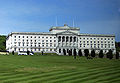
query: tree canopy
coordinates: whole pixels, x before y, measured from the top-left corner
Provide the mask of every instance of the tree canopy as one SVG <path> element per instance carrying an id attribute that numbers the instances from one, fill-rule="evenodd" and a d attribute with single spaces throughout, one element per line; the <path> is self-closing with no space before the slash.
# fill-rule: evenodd
<path id="1" fill-rule="evenodd" d="M 6 51 L 6 36 L 2 35 L 0 35 L 0 51 Z"/>

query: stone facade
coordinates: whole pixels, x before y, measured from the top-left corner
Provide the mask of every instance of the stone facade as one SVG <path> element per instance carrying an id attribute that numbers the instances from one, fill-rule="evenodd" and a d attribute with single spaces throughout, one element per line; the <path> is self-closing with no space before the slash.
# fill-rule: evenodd
<path id="1" fill-rule="evenodd" d="M 78 53 L 78 51 L 80 48 L 83 52 L 85 48 L 86 49 L 89 49 L 90 53 L 93 48 L 97 54 L 101 49 L 105 53 L 109 51 L 109 49 L 112 49 L 114 54 L 116 52 L 115 45 L 115 35 L 111 35 L 95 34 L 81 34 L 80 32 L 80 28 L 72 27 L 70 27 L 66 25 L 62 26 L 64 27 L 51 27 L 49 31 L 51 32 L 43 32 L 45 33 L 37 32 L 13 32 L 8 35 L 6 41 L 6 47 L 7 51 L 12 52 L 12 51 L 16 52 L 21 51 L 27 51 L 27 50 L 35 52 L 43 52 L 41 51 L 48 53 L 56 53 L 60 55 L 63 55 L 63 51 L 65 51 L 67 55 L 69 53 L 67 53 L 70 49 L 73 53 L 74 48 Z"/>

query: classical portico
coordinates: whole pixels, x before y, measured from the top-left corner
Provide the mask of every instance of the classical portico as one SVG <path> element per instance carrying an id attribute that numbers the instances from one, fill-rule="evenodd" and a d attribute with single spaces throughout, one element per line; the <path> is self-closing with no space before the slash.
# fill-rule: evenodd
<path id="1" fill-rule="evenodd" d="M 74 49 L 78 50 L 78 37 L 76 33 L 69 31 L 63 31 L 65 32 L 57 33 L 58 43 L 57 52 L 61 55 L 68 55 L 68 52 L 71 51 L 73 55 L 73 51 Z"/>

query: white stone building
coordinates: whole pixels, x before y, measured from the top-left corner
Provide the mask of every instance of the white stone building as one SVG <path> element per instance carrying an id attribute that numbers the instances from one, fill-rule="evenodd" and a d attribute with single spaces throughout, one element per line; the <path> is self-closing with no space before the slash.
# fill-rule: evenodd
<path id="1" fill-rule="evenodd" d="M 109 49 L 113 50 L 114 54 L 116 52 L 115 43 L 115 35 L 111 35 L 95 34 L 81 34 L 80 32 L 80 28 L 72 27 L 70 27 L 65 24 L 63 27 L 51 27 L 49 31 L 50 32 L 13 32 L 8 35 L 6 41 L 6 47 L 7 51 L 12 52 L 12 51 L 16 52 L 21 51 L 27 51 L 39 52 L 43 52 L 41 51 L 48 53 L 56 53 L 60 55 L 63 55 L 63 51 L 66 51 L 66 54 L 69 54 L 67 53 L 70 49 L 71 50 L 73 54 L 73 50 L 76 49 L 77 53 L 80 48 L 83 52 L 85 48 L 86 49 L 89 49 L 90 53 L 93 48 L 97 54 L 101 49 L 105 53 L 109 51 Z"/>

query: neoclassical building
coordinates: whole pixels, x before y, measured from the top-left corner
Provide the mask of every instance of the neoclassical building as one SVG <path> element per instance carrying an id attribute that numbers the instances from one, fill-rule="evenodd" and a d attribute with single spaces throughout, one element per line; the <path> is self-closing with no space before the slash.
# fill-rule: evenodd
<path id="1" fill-rule="evenodd" d="M 104 53 L 108 52 L 110 48 L 114 53 L 116 52 L 115 43 L 115 35 L 109 35 L 111 34 L 106 35 L 102 34 L 81 34 L 80 32 L 80 28 L 74 27 L 69 27 L 69 26 L 65 24 L 64 26 L 60 27 L 51 27 L 49 30 L 49 32 L 12 32 L 7 36 L 6 43 L 6 47 L 7 51 L 12 52 L 12 51 L 16 52 L 21 51 L 29 51 L 38 52 L 42 52 L 42 51 L 46 53 L 56 53 L 60 55 L 63 55 L 63 52 L 67 52 L 65 53 L 68 54 L 68 51 L 71 50 L 73 54 L 73 50 L 75 49 L 78 53 L 78 50 L 80 50 L 84 51 L 84 49 L 89 49 L 90 53 L 93 48 L 97 54 L 100 50 L 103 50 Z"/>

